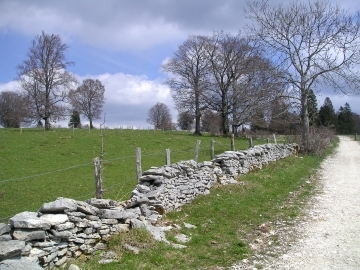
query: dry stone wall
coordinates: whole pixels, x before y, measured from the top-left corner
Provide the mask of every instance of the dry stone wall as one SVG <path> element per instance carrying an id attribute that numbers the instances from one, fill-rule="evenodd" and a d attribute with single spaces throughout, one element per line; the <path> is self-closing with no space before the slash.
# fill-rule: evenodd
<path id="1" fill-rule="evenodd" d="M 90 199 L 84 202 L 66 198 L 59 198 L 53 202 L 46 203 L 36 212 L 22 212 L 11 218 L 7 224 L 0 223 L 0 269 L 32 269 L 53 268 L 63 265 L 69 257 L 78 257 L 82 254 L 92 254 L 97 251 L 105 249 L 111 235 L 125 232 L 133 228 L 146 228 L 159 240 L 165 240 L 160 230 L 155 226 L 157 221 L 167 212 L 174 210 L 185 204 L 189 203 L 200 194 L 208 194 L 212 186 L 216 184 L 226 184 L 235 183 L 238 176 L 260 168 L 268 163 L 297 153 L 298 148 L 296 144 L 281 145 L 275 144 L 266 144 L 243 151 L 228 151 L 216 156 L 214 160 L 197 163 L 193 160 L 179 162 L 168 166 L 158 167 L 153 167 L 143 173 L 129 200 L 125 202 L 101 199 Z"/>

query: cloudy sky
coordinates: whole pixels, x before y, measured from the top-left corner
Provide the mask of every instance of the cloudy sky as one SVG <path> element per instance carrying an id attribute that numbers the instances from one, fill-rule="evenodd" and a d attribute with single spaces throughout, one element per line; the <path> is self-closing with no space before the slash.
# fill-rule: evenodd
<path id="1" fill-rule="evenodd" d="M 211 35 L 214 30 L 223 30 L 230 33 L 237 33 L 245 24 L 244 12 L 245 0 L 135 0 L 128 1 L 108 0 L 101 1 L 93 0 L 61 0 L 55 1 L 25 0 L 0 0 L 0 91 L 19 89 L 16 79 L 16 66 L 24 61 L 32 39 L 43 31 L 48 34 L 57 34 L 70 47 L 66 54 L 67 59 L 76 63 L 69 68 L 81 81 L 86 78 L 99 79 L 105 86 L 105 101 L 106 122 L 109 127 L 125 126 L 148 127 L 146 121 L 148 109 L 157 102 L 164 102 L 170 107 L 174 120 L 176 120 L 176 111 L 168 88 L 164 83 L 166 76 L 161 70 L 161 65 L 189 35 L 196 34 Z M 330 92 L 323 91 L 318 97 L 319 107 L 326 96 L 330 97 L 336 110 L 348 101 L 354 112 L 360 113 L 360 98 L 356 96 L 337 96 Z M 339 0 L 338 4 L 351 11 L 360 11 L 360 2 L 352 0 Z M 269 0 L 270 4 L 281 0 Z M 63 122 L 63 127 L 68 122 Z M 81 122 L 86 123 L 85 119 Z"/>

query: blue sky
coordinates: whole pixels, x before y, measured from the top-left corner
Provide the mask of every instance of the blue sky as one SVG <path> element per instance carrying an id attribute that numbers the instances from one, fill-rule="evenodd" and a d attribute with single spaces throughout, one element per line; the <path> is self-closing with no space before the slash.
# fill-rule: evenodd
<path id="1" fill-rule="evenodd" d="M 129 1 L 107 0 L 102 1 L 90 0 L 64 0 L 60 1 L 20 0 L 0 0 L 0 91 L 19 89 L 16 80 L 16 66 L 24 61 L 32 39 L 43 31 L 49 34 L 58 34 L 64 42 L 70 47 L 66 54 L 67 59 L 76 63 L 68 69 L 75 74 L 80 81 L 87 78 L 100 79 L 105 86 L 105 99 L 106 124 L 113 127 L 124 126 L 149 127 L 146 121 L 148 109 L 157 102 L 166 103 L 170 108 L 175 122 L 176 120 L 176 111 L 168 88 L 164 83 L 166 76 L 161 70 L 161 65 L 189 35 L 196 34 L 211 35 L 214 30 L 222 30 L 234 34 L 244 27 L 245 21 L 243 13 L 245 1 L 239 0 L 209 0 L 205 1 L 187 0 L 135 0 Z M 360 96 L 337 96 L 330 91 L 323 91 L 318 97 L 319 108 L 326 96 L 330 97 L 336 110 L 347 101 L 354 112 L 360 113 Z M 350 11 L 360 11 L 360 2 L 352 0 L 344 0 L 337 3 Z M 67 120 L 59 123 L 66 127 Z M 281 0 L 269 0 L 271 4 Z"/>

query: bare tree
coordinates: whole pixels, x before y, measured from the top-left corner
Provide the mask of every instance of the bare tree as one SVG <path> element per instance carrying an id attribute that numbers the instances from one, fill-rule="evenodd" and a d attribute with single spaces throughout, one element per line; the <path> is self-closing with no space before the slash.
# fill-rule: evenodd
<path id="1" fill-rule="evenodd" d="M 258 118 L 260 116 L 266 116 L 270 110 L 273 103 L 284 94 L 286 85 L 282 79 L 281 81 L 281 72 L 266 58 L 259 54 L 259 55 L 250 57 L 251 61 L 243 71 L 241 76 L 234 84 L 232 96 L 230 103 L 232 108 L 231 113 L 232 118 L 231 121 L 233 134 L 237 135 L 238 127 L 252 122 L 254 118 Z"/>
<path id="2" fill-rule="evenodd" d="M 221 122 L 221 118 L 217 112 L 208 109 L 206 110 L 205 110 L 202 116 L 201 126 L 201 130 L 204 132 L 208 132 L 211 134 L 219 134 L 220 132 Z"/>
<path id="3" fill-rule="evenodd" d="M 155 105 L 150 108 L 149 113 L 149 117 L 146 121 L 151 124 L 154 125 L 155 129 L 171 129 L 172 125 L 172 121 L 169 108 L 168 108 L 166 104 L 158 102 Z"/>
<path id="4" fill-rule="evenodd" d="M 66 110 L 63 104 L 66 98 L 68 91 L 76 81 L 75 77 L 65 69 L 72 63 L 66 61 L 64 53 L 68 48 L 67 44 L 62 43 L 59 36 L 53 34 L 49 35 L 42 32 L 41 36 L 36 36 L 33 40 L 30 48 L 27 54 L 27 58 L 22 64 L 17 66 L 18 76 L 18 80 L 23 90 L 26 91 L 31 101 L 33 117 L 36 122 L 42 118 L 45 122 L 45 129 L 50 129 L 50 120 L 55 121 L 65 116 Z"/>
<path id="5" fill-rule="evenodd" d="M 90 128 L 93 128 L 93 120 L 101 118 L 102 106 L 103 108 L 105 97 L 104 99 L 105 88 L 99 80 L 89 79 L 85 79 L 81 85 L 75 90 L 71 90 L 69 93 L 69 98 L 72 109 L 77 111 L 81 114 L 85 115 L 88 119 L 90 123 Z"/>
<path id="6" fill-rule="evenodd" d="M 229 118 L 232 112 L 234 103 L 233 102 L 234 98 L 240 96 L 239 90 L 243 90 L 238 87 L 246 75 L 253 66 L 253 62 L 254 58 L 259 52 L 250 39 L 246 38 L 242 38 L 239 34 L 235 36 L 221 32 L 215 32 L 211 39 L 211 43 L 207 48 L 208 57 L 211 64 L 212 80 L 213 84 L 211 89 L 212 93 L 208 97 L 208 101 L 210 108 L 219 112 L 221 117 L 221 131 L 223 135 L 227 135 L 229 132 Z"/>
<path id="7" fill-rule="evenodd" d="M 195 130 L 194 134 L 201 135 L 200 126 L 201 113 L 204 108 L 204 98 L 209 82 L 208 76 L 210 71 L 205 48 L 208 43 L 208 38 L 204 36 L 189 36 L 185 42 L 179 46 L 178 50 L 174 54 L 174 55 L 167 63 L 163 65 L 163 69 L 167 72 L 171 73 L 174 77 L 169 78 L 167 82 L 170 86 L 175 103 L 179 112 L 188 111 L 192 111 L 195 116 Z"/>
<path id="8" fill-rule="evenodd" d="M 16 92 L 10 91 L 5 91 L 0 93 L 0 125 L 6 128 L 11 127 L 15 128 L 19 128 L 22 122 L 27 122 L 29 115 L 29 106 L 28 100 L 26 96 Z"/>
<path id="9" fill-rule="evenodd" d="M 357 66 L 360 62 L 360 15 L 354 16 L 337 6 L 333 6 L 327 1 L 319 0 L 303 2 L 293 2 L 286 5 L 281 3 L 275 6 L 270 6 L 267 1 L 248 1 L 248 7 L 246 11 L 248 18 L 253 19 L 257 24 L 249 27 L 250 34 L 261 41 L 266 47 L 268 53 L 278 60 L 279 64 L 289 70 L 283 78 L 290 84 L 295 93 L 292 97 L 297 99 L 301 105 L 302 133 L 302 142 L 301 149 L 305 152 L 310 151 L 309 146 L 310 135 L 309 126 L 308 97 L 311 89 L 315 89 L 316 83 L 323 83 L 342 93 L 358 90 L 360 85 L 360 72 Z"/>

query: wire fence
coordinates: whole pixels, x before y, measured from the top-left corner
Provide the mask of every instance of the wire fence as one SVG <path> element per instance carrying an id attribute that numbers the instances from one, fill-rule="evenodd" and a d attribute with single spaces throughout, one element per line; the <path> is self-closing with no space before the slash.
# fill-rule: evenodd
<path id="1" fill-rule="evenodd" d="M 36 205 L 48 201 L 52 201 L 58 197 L 67 197 L 79 200 L 85 200 L 95 196 L 95 184 L 94 177 L 89 176 L 94 174 L 94 161 L 87 162 L 44 172 L 35 173 L 30 175 L 5 179 L 0 179 L 0 202 L 9 210 L 20 201 L 28 212 L 30 207 L 33 209 L 29 211 L 36 211 L 40 208 L 35 209 Z M 127 155 L 111 158 L 105 158 L 101 161 L 103 166 L 104 186 L 106 196 L 115 200 L 119 201 L 128 199 L 137 183 L 136 170 L 136 156 L 134 150 L 134 155 Z M 153 166 L 159 167 L 165 165 L 165 149 L 154 152 L 143 152 L 141 157 L 143 171 Z M 182 160 L 187 160 L 194 159 L 195 153 L 195 144 L 193 145 L 188 145 L 182 149 L 171 151 L 171 163 L 175 163 Z M 210 143 L 202 143 L 198 154 L 199 162 L 206 160 L 210 160 L 211 154 L 211 147 Z M 215 139 L 215 155 L 230 150 L 230 143 L 226 143 Z M 15 214 L 24 210 L 16 207 L 12 212 L 8 210 L 4 216 L 3 215 L 0 207 L 0 222 L 5 222 Z M 4 193 L 6 193 L 7 188 L 12 189 L 12 194 L 19 194 L 19 198 L 8 198 L 6 202 Z M 260 143 L 264 143 L 263 139 Z"/>
<path id="2" fill-rule="evenodd" d="M 47 188 L 55 183 L 48 179 L 58 178 L 62 180 L 57 180 L 55 184 L 57 188 L 62 190 L 58 193 L 76 193 L 71 191 L 76 189 L 78 182 L 84 182 L 80 191 L 86 191 L 81 195 L 65 196 L 78 200 L 85 200 L 95 196 L 94 179 L 88 174 L 80 179 L 92 179 L 92 181 L 85 180 L 75 181 L 66 181 L 63 178 L 76 177 L 84 172 L 77 172 L 77 169 L 84 167 L 89 174 L 93 167 L 93 161 L 48 171 L 36 173 L 29 175 L 0 180 L 0 202 L 4 205 L 0 208 L 0 222 L 5 222 L 19 211 L 15 210 L 8 215 L 1 215 L 1 208 L 6 207 L 11 208 L 11 204 L 17 204 L 13 197 L 6 204 L 3 194 L 12 192 L 7 192 L 7 188 L 19 190 L 24 189 L 24 195 L 18 195 L 21 197 L 27 197 L 27 200 L 33 201 L 32 197 L 36 197 L 40 195 L 30 189 L 34 185 L 45 186 L 39 192 L 45 193 Z M 107 193 L 109 193 L 117 200 L 122 200 L 130 198 L 131 191 L 134 189 L 137 183 L 135 171 L 131 167 L 135 167 L 135 155 L 129 155 L 113 158 L 103 159 L 102 163 L 104 171 L 105 185 L 104 187 Z M 165 150 L 149 153 L 143 153 L 142 158 L 145 170 L 153 166 L 161 166 L 165 164 Z M 194 156 L 194 150 L 189 147 L 171 152 L 173 163 L 185 159 L 192 159 Z M 26 211 L 37 211 L 39 208 L 29 210 L 31 203 L 25 203 Z M 56 197 L 61 197 L 56 195 L 51 198 L 45 196 L 43 203 L 47 201 L 56 199 Z M 207 157 L 203 149 L 204 154 L 203 158 Z M 65 181 L 63 185 L 60 181 Z"/>

